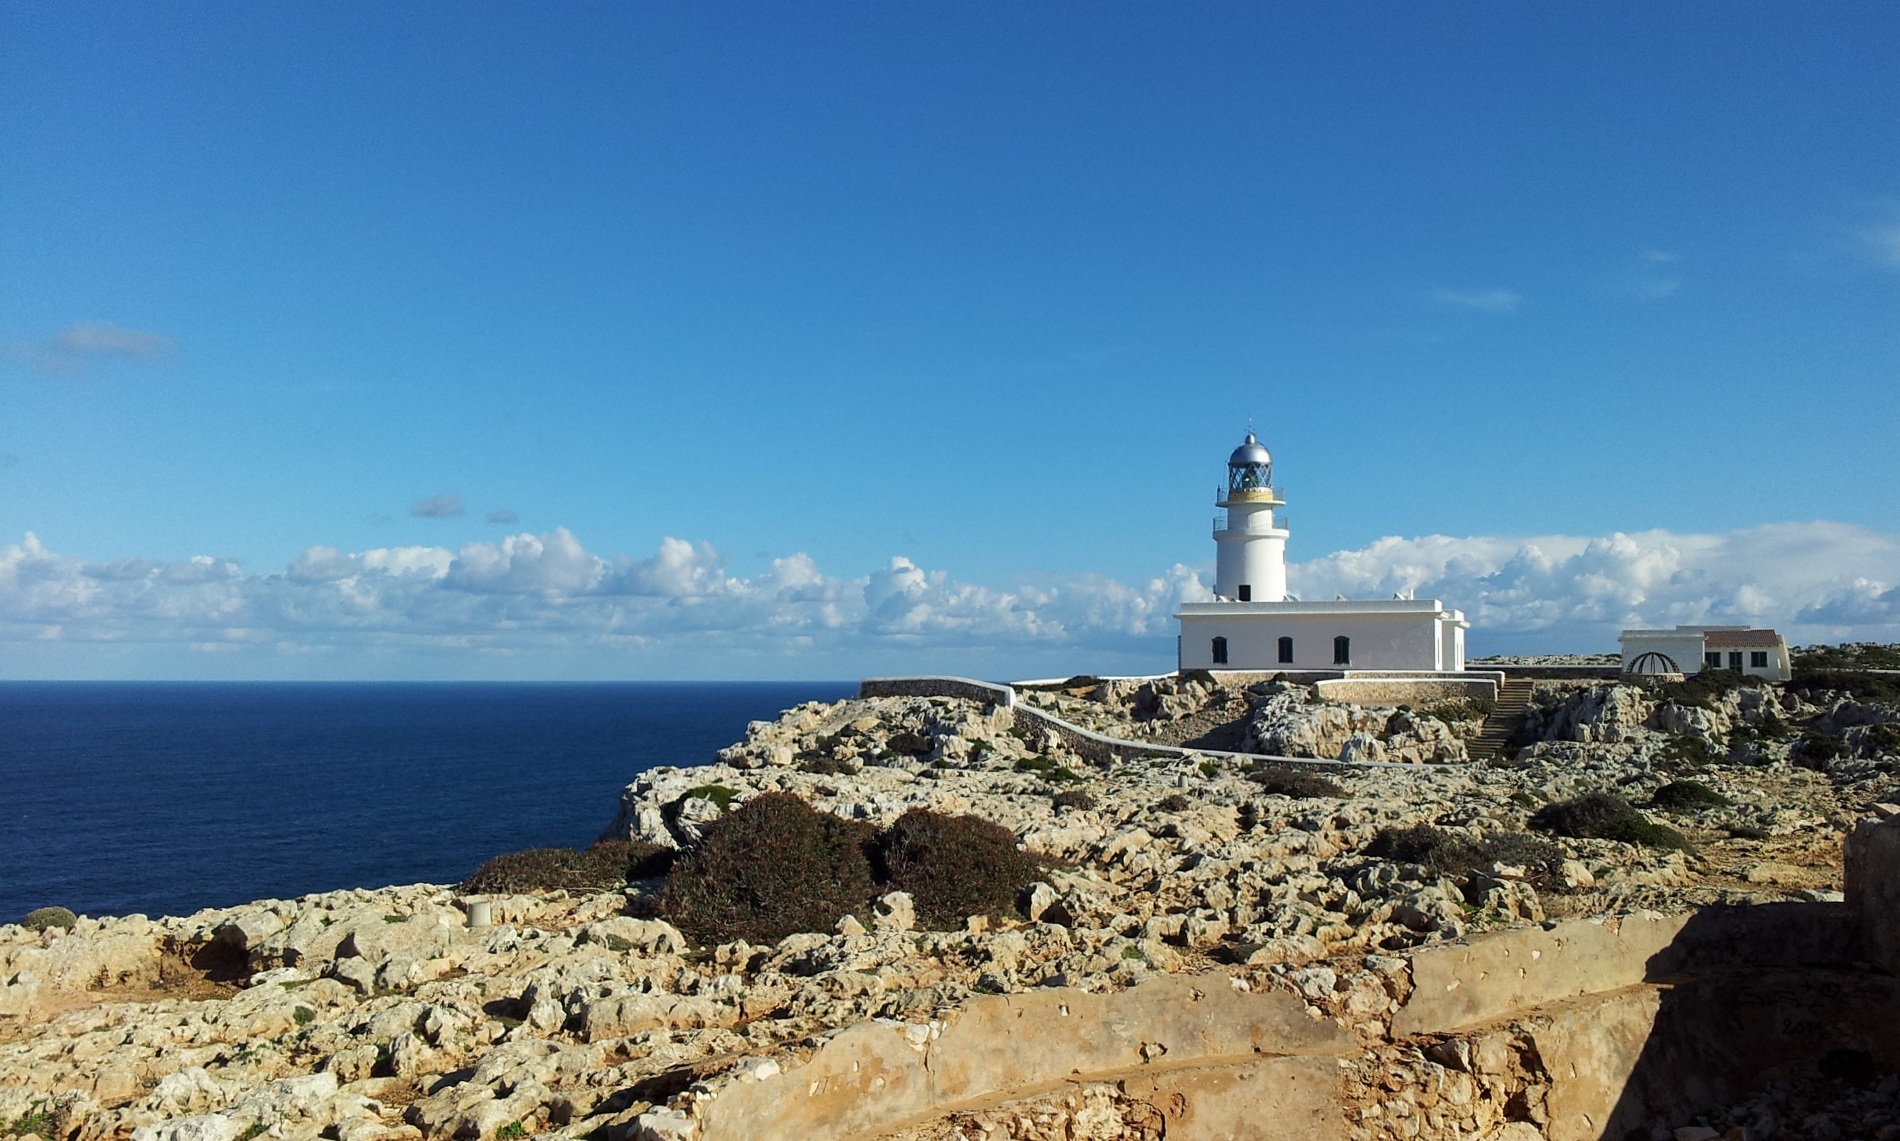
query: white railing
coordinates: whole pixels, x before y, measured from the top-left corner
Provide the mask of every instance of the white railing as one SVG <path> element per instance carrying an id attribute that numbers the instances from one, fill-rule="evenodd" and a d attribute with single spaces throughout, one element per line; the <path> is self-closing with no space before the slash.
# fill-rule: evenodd
<path id="1" fill-rule="evenodd" d="M 1237 531 L 1244 534 L 1267 534 L 1288 528 L 1288 519 L 1284 513 L 1277 513 L 1270 527 L 1264 526 L 1256 526 L 1249 528 L 1230 528 L 1227 517 L 1218 515 L 1213 518 L 1212 531 L 1217 534 L 1226 531 Z"/>

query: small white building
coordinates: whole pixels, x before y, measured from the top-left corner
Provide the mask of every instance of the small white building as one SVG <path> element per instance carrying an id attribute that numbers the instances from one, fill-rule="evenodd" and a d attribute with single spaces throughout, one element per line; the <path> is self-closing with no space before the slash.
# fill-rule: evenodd
<path id="1" fill-rule="evenodd" d="M 1462 613 L 1430 600 L 1304 602 L 1287 598 L 1285 548 L 1290 531 L 1273 513 L 1286 504 L 1271 482 L 1271 456 L 1251 432 L 1229 458 L 1226 486 L 1217 493 L 1216 505 L 1226 512 L 1213 521 L 1217 555 L 1215 601 L 1183 604 L 1176 614 L 1181 630 L 1178 654 L 1179 668 L 1248 671 L 1363 670 L 1417 672 L 1463 671 L 1467 622 Z"/>
<path id="2" fill-rule="evenodd" d="M 1678 625 L 1672 630 L 1622 630 L 1619 640 L 1623 673 L 1634 675 L 1668 673 L 1689 674 L 1710 668 L 1721 668 L 1780 682 L 1791 679 L 1791 659 L 1785 639 L 1773 630 L 1736 626 Z"/>

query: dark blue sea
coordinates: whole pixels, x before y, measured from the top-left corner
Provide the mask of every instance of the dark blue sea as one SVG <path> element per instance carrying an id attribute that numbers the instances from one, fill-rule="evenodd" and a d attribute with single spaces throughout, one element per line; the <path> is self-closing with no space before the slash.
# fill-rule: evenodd
<path id="1" fill-rule="evenodd" d="M 585 846 L 612 820 L 620 788 L 648 767 L 700 764 L 743 735 L 746 724 L 807 700 L 837 700 L 856 691 L 851 683 L 305 684 L 0 682 L 0 922 L 15 921 L 33 907 L 59 904 L 83 914 L 185 914 L 201 908 L 357 886 L 459 881 L 492 854 L 529 847 Z"/>

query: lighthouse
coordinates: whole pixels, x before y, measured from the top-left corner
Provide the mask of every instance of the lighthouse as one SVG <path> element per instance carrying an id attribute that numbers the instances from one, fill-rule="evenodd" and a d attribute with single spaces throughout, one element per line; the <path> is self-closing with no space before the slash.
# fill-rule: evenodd
<path id="1" fill-rule="evenodd" d="M 1283 520 L 1276 523 L 1275 509 L 1285 506 L 1278 490 L 1271 485 L 1271 455 L 1250 431 L 1228 459 L 1226 487 L 1217 494 L 1216 506 L 1225 510 L 1223 515 L 1215 517 L 1213 536 L 1217 544 L 1215 595 L 1223 599 L 1242 602 L 1280 602 L 1286 599 L 1285 545 L 1289 535 Z"/>
<path id="2" fill-rule="evenodd" d="M 1302 601 L 1287 598 L 1286 546 L 1289 536 L 1285 518 L 1274 513 L 1286 504 L 1272 481 L 1272 457 L 1250 430 L 1228 458 L 1225 485 L 1217 492 L 1216 505 L 1224 512 L 1212 522 L 1217 551 L 1213 600 L 1181 603 L 1175 615 L 1180 624 L 1178 668 L 1273 673 L 1295 672 L 1315 676 L 1342 676 L 1352 671 L 1391 673 L 1464 672 L 1464 639 L 1469 623 L 1460 611 L 1433 600 L 1397 595 L 1388 600 L 1336 598 L 1330 601 Z"/>

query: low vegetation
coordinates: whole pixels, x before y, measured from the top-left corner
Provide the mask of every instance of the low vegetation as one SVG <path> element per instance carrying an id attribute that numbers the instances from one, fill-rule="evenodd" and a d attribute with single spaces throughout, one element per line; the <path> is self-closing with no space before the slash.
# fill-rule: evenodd
<path id="1" fill-rule="evenodd" d="M 1722 697 L 1732 690 L 1748 687 L 1759 687 L 1767 684 L 1763 679 L 1728 669 L 1708 668 L 1687 676 L 1681 680 L 1658 683 L 1657 690 L 1660 698 L 1682 705 L 1712 710 Z"/>
<path id="2" fill-rule="evenodd" d="M 1496 864 L 1525 868 L 1532 879 L 1546 879 L 1556 874 L 1563 860 L 1562 850 L 1548 840 L 1525 833 L 1506 832 L 1475 840 L 1464 834 L 1428 825 L 1419 825 L 1403 828 L 1386 828 L 1377 833 L 1364 851 L 1367 856 L 1418 865 L 1434 874 L 1458 878 L 1489 869 Z"/>
<path id="3" fill-rule="evenodd" d="M 473 894 L 507 894 L 563 890 L 577 895 L 610 890 L 631 880 L 664 873 L 671 861 L 671 851 L 652 844 L 634 841 L 604 840 L 580 851 L 570 848 L 544 848 L 505 853 L 487 861 L 457 887 L 460 891 Z"/>
<path id="4" fill-rule="evenodd" d="M 1097 805 L 1096 798 L 1087 792 L 1079 789 L 1066 789 L 1055 794 L 1052 798 L 1052 805 L 1057 808 L 1068 807 L 1084 810 L 1093 810 Z"/>
<path id="5" fill-rule="evenodd" d="M 1351 795 L 1345 788 L 1313 768 L 1280 764 L 1261 764 L 1253 768 L 1248 774 L 1249 779 L 1261 784 L 1266 794 L 1287 796 L 1296 799 L 1330 798 L 1343 799 Z"/>
<path id="6" fill-rule="evenodd" d="M 1043 874 L 1043 863 L 1019 848 L 1013 833 L 999 825 L 973 816 L 952 815 L 912 808 L 876 839 L 872 849 L 875 870 L 883 888 L 910 892 L 919 922 L 936 930 L 960 927 L 969 915 L 1001 916 L 1013 911 L 1020 889 Z"/>
<path id="7" fill-rule="evenodd" d="M 1683 780 L 1668 783 L 1658 788 L 1651 796 L 1650 807 L 1669 812 L 1692 812 L 1704 809 L 1733 806 L 1734 801 L 1707 786 L 1694 780 Z"/>
<path id="8" fill-rule="evenodd" d="M 892 890 L 910 892 L 920 923 L 941 929 L 959 928 L 970 915 L 1003 915 L 1013 910 L 1021 887 L 1042 875 L 1042 863 L 1019 848 L 1011 831 L 979 818 L 913 809 L 884 830 L 822 812 L 789 793 L 768 793 L 754 798 L 708 826 L 700 843 L 676 860 L 658 902 L 658 911 L 701 946 L 738 939 L 769 944 L 797 932 L 831 932 L 846 915 L 868 916 L 875 897 Z"/>
<path id="9" fill-rule="evenodd" d="M 42 931 L 50 928 L 71 929 L 77 921 L 77 916 L 69 909 L 57 905 L 35 909 L 26 915 L 20 923 L 29 930 Z"/>
<path id="10" fill-rule="evenodd" d="M 1574 799 L 1548 804 L 1530 817 L 1531 828 L 1566 837 L 1604 839 L 1622 843 L 1693 852 L 1693 847 L 1684 835 L 1669 827 L 1653 822 L 1619 796 L 1605 792 L 1592 792 Z"/>

